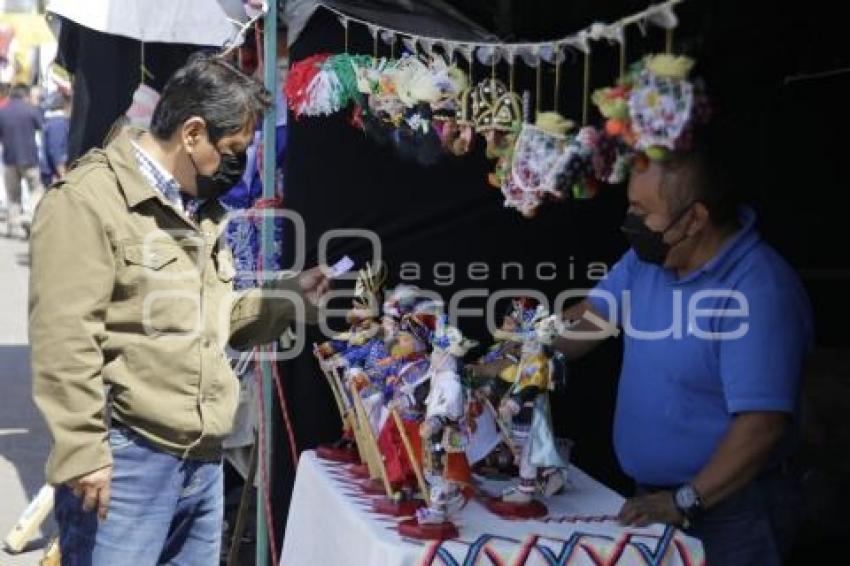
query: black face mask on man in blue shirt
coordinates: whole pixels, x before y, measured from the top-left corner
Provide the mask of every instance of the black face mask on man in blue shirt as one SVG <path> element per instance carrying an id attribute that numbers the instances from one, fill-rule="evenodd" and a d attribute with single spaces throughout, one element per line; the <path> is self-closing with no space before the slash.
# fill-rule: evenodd
<path id="1" fill-rule="evenodd" d="M 695 200 L 682 209 L 667 226 L 665 229 L 657 231 L 646 226 L 645 217 L 631 212 L 627 213 L 621 229 L 640 260 L 649 263 L 661 266 L 665 264 L 668 254 L 672 248 L 690 237 L 687 234 L 674 243 L 667 243 L 664 239 L 665 234 L 689 211 L 695 202 Z"/>

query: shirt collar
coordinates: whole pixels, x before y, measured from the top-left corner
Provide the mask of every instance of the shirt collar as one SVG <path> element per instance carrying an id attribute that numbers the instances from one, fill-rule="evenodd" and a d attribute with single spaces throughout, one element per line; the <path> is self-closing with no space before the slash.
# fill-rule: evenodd
<path id="1" fill-rule="evenodd" d="M 202 199 L 189 197 L 182 192 L 179 184 L 171 173 L 167 170 L 135 141 L 131 141 L 136 157 L 140 171 L 150 184 L 155 188 L 176 208 L 180 211 L 194 217 L 203 203 Z"/>
<path id="2" fill-rule="evenodd" d="M 756 227 L 757 215 L 754 209 L 748 206 L 741 206 L 738 211 L 738 215 L 741 228 L 725 242 L 713 257 L 701 267 L 679 279 L 675 280 L 676 285 L 690 282 L 704 274 L 722 274 L 755 245 L 761 240 Z"/>

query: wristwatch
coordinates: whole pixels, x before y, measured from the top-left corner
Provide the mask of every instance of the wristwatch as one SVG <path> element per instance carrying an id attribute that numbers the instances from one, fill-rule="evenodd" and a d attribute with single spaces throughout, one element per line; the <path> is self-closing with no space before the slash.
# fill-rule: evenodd
<path id="1" fill-rule="evenodd" d="M 674 492 L 674 499 L 676 506 L 685 518 L 683 527 L 687 529 L 695 517 L 703 508 L 703 502 L 701 497 L 692 485 L 688 484 L 684 484 Z"/>

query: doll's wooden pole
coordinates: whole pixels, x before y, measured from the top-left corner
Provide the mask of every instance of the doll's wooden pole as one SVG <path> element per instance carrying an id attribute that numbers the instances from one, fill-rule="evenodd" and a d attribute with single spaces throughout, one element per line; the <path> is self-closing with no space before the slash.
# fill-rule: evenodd
<path id="1" fill-rule="evenodd" d="M 345 408 L 344 403 L 337 389 L 331 376 L 329 374 L 327 369 L 322 369 L 325 376 L 332 391 L 341 418 L 345 421 L 345 415 L 346 411 Z"/>
<path id="2" fill-rule="evenodd" d="M 327 369 L 323 365 L 323 369 L 333 392 L 337 403 L 344 429 L 346 424 L 354 436 L 354 441 L 362 462 L 366 462 L 362 448 L 362 441 L 358 433 L 359 427 L 357 426 L 350 409 L 346 407 L 345 399 L 345 395 L 342 389 L 342 384 L 338 382 L 336 368 Z"/>
<path id="3" fill-rule="evenodd" d="M 331 390 L 341 418 L 345 421 L 345 413 L 344 406 L 339 393 L 325 361 L 320 356 L 317 351 L 318 347 L 314 343 L 314 354 L 320 365 L 320 367 Z"/>
<path id="4" fill-rule="evenodd" d="M 492 415 L 499 429 L 505 443 L 514 456 L 518 458 L 521 456 L 511 437 L 510 432 L 502 421 L 498 413 L 488 398 L 484 398 L 484 403 Z"/>
<path id="5" fill-rule="evenodd" d="M 329 369 L 323 367 L 322 370 L 331 389 L 339 412 L 342 419 L 345 420 L 346 411 L 344 402 L 331 374 Z"/>
<path id="6" fill-rule="evenodd" d="M 358 392 L 353 381 L 350 385 L 355 410 L 358 415 L 363 437 L 367 442 L 367 450 L 371 452 L 374 464 L 378 470 L 388 498 L 392 498 L 393 493 L 381 455 L 370 424 Z"/>
<path id="7" fill-rule="evenodd" d="M 430 500 L 430 492 L 427 483 L 426 483 L 421 469 L 419 465 L 417 457 L 409 439 L 407 436 L 403 421 L 398 413 L 397 409 L 393 407 L 390 411 L 401 438 L 409 459 L 412 468 L 423 496 L 426 500 Z"/>
<path id="8" fill-rule="evenodd" d="M 370 475 L 374 473 L 373 466 L 367 452 L 361 429 L 353 405 L 349 407 L 349 403 L 345 403 L 346 413 L 345 420 L 347 420 L 355 438 L 355 442 L 361 461 L 366 464 L 370 471 Z M 338 385 L 339 390 L 344 395 L 345 389 L 336 367 L 332 368 L 332 374 Z"/>

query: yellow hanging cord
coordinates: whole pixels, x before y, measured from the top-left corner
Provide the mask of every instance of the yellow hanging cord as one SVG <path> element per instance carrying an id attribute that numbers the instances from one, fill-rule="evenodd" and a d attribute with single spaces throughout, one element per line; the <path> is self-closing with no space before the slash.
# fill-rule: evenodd
<path id="1" fill-rule="evenodd" d="M 145 61 L 146 61 L 145 52 L 145 43 L 143 40 L 140 44 L 140 83 L 144 85 L 149 74 L 148 70 L 147 72 Z"/>
<path id="2" fill-rule="evenodd" d="M 557 51 L 555 54 L 555 74 L 554 97 L 554 111 L 559 112 L 560 91 L 561 73 L 561 63 L 559 56 L 560 55 Z"/>
<path id="3" fill-rule="evenodd" d="M 536 77 L 536 111 L 538 115 L 541 111 L 542 87 L 542 60 L 538 58 L 537 62 Z"/>
<path id="4" fill-rule="evenodd" d="M 667 54 L 671 54 L 673 49 L 673 36 L 674 32 L 673 28 L 669 28 L 671 29 L 666 30 L 666 46 L 665 46 Z"/>
<path id="5" fill-rule="evenodd" d="M 622 40 L 619 45 L 619 75 L 622 80 L 625 76 L 626 66 L 626 60 L 627 56 L 626 51 L 626 43 L 625 30 L 623 30 L 623 35 Z"/>
<path id="6" fill-rule="evenodd" d="M 586 125 L 588 121 L 589 88 L 590 77 L 590 52 L 585 53 L 584 66 L 583 86 L 582 109 L 582 121 L 583 125 Z"/>

